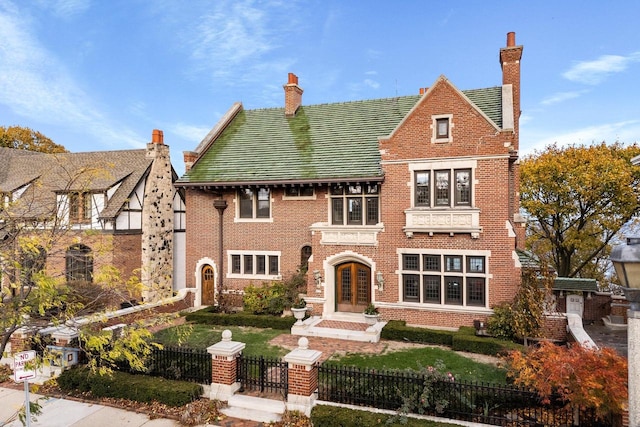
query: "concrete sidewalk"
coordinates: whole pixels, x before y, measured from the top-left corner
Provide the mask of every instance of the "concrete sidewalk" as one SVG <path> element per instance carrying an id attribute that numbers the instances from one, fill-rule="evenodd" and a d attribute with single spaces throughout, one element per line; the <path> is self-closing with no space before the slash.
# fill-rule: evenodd
<path id="1" fill-rule="evenodd" d="M 145 427 L 171 427 L 180 425 L 177 421 L 170 419 L 150 419 L 147 415 L 96 404 L 56 398 L 41 399 L 42 412 L 37 418 L 37 422 L 32 422 L 31 427 L 110 427 L 114 426 Z M 17 417 L 17 412 L 24 403 L 24 391 L 0 387 L 0 427 L 23 427 Z M 30 392 L 30 401 L 34 401 L 44 396 Z"/>

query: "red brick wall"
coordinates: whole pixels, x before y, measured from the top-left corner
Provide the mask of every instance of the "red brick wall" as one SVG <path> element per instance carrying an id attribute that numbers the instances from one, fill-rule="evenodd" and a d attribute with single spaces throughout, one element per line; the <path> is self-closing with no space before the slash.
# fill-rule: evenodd
<path id="1" fill-rule="evenodd" d="M 288 393 L 293 395 L 304 396 L 311 396 L 318 387 L 318 372 L 317 367 L 313 366 L 310 370 L 306 370 L 306 366 L 300 365 L 290 365 L 288 372 Z"/>
<path id="2" fill-rule="evenodd" d="M 324 262 L 329 257 L 349 251 L 357 258 L 370 260 L 385 277 L 384 291 L 373 290 L 375 301 L 390 304 L 380 309 L 385 319 L 403 319 L 412 324 L 452 327 L 472 325 L 474 319 L 485 318 L 491 306 L 514 297 L 520 282 L 520 268 L 516 267 L 513 255 L 517 244 L 523 245 L 524 229 L 515 229 L 518 241 L 505 224 L 512 222 L 519 209 L 517 192 L 519 172 L 513 153 L 518 149 L 517 132 L 498 130 L 454 87 L 445 79 L 439 79 L 390 137 L 380 142 L 384 179 L 380 195 L 381 210 L 380 217 L 385 229 L 379 233 L 377 245 L 328 245 L 320 243 L 322 232 L 311 233 L 310 225 L 329 222 L 327 187 L 316 187 L 316 200 L 282 200 L 282 188 L 272 188 L 272 222 L 235 223 L 235 190 L 227 190 L 222 194 L 228 205 L 224 215 L 224 272 L 229 271 L 227 251 L 242 250 L 281 251 L 281 272 L 285 278 L 295 271 L 300 261 L 300 249 L 305 245 L 312 244 L 313 254 L 309 264 L 308 297 L 327 297 L 324 292 L 335 292 L 328 286 L 318 293 L 311 274 L 315 270 L 320 270 L 326 283 L 330 270 L 326 272 Z M 401 301 L 400 282 L 397 248 L 416 249 L 461 250 L 489 251 L 487 306 L 479 309 L 458 307 L 452 309 L 423 305 L 403 305 Z M 474 206 L 480 210 L 481 233 L 474 239 L 469 232 L 451 236 L 447 233 L 440 234 L 416 233 L 410 239 L 403 230 L 406 222 L 405 208 L 411 208 L 411 174 L 408 163 L 417 161 L 452 160 L 461 158 L 475 161 L 473 189 Z M 219 227 L 218 213 L 213 207 L 213 200 L 219 195 L 195 189 L 188 189 L 186 197 L 187 209 L 187 287 L 197 286 L 194 271 L 198 261 L 206 256 L 219 263 L 218 231 Z M 451 143 L 432 143 L 432 115 L 452 114 Z M 519 63 L 505 66 L 505 82 L 514 85 L 514 94 L 519 98 Z M 256 280 L 224 278 L 224 285 L 232 289 L 242 289 Z M 315 302 L 312 313 L 320 314 L 324 304 Z M 519 99 L 514 104 L 516 126 L 519 115 Z M 511 50 L 503 55 L 505 59 L 513 59 Z"/>
<path id="3" fill-rule="evenodd" d="M 237 359 L 233 357 L 230 361 L 226 356 L 212 356 L 212 383 L 227 385 L 233 385 L 237 380 Z"/>
<path id="4" fill-rule="evenodd" d="M 566 342 L 568 337 L 567 332 L 567 318 L 562 315 L 556 315 L 554 316 L 545 316 L 544 323 L 542 329 L 542 336 L 547 339 L 555 340 L 561 342 Z"/>
<path id="5" fill-rule="evenodd" d="M 600 321 L 601 319 L 609 314 L 617 314 L 612 312 L 612 298 L 610 294 L 606 293 L 584 293 L 584 304 L 583 321 Z M 561 297 L 559 291 L 555 291 L 556 299 L 556 310 L 560 313 L 566 313 L 566 292 L 563 292 Z"/>

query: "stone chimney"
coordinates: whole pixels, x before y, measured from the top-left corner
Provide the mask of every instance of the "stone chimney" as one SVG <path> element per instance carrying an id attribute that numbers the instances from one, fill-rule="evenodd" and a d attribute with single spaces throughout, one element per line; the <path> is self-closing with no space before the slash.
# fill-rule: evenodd
<path id="1" fill-rule="evenodd" d="M 283 86 L 285 93 L 285 117 L 291 117 L 295 116 L 296 112 L 301 105 L 302 101 L 302 97 L 303 89 L 298 86 L 298 77 L 292 73 L 288 73 L 288 83 Z"/>
<path id="2" fill-rule="evenodd" d="M 518 136 L 519 128 L 519 118 L 521 113 L 520 106 L 520 62 L 523 50 L 523 46 L 516 46 L 515 32 L 509 32 L 507 35 L 507 46 L 500 49 L 500 62 L 503 74 L 503 112 L 504 130 L 513 129 L 514 133 Z M 505 111 L 505 107 L 511 107 L 509 111 Z M 512 105 L 508 105 L 511 99 Z"/>
<path id="3" fill-rule="evenodd" d="M 145 184 L 145 193 L 143 202 L 141 252 L 141 279 L 143 287 L 142 295 L 145 302 L 152 302 L 172 295 L 173 279 L 173 219 L 174 215 L 173 204 L 174 191 L 172 170 L 169 147 L 163 143 L 163 131 L 155 129 L 152 133 L 152 140 L 147 145 L 146 157 L 153 160 Z"/>

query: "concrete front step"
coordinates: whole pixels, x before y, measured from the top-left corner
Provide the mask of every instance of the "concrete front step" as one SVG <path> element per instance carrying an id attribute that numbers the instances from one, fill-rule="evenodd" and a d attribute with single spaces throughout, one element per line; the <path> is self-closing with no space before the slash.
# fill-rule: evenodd
<path id="1" fill-rule="evenodd" d="M 317 316 L 306 319 L 301 325 L 294 325 L 291 329 L 291 334 L 299 336 L 316 337 L 329 338 L 354 341 L 376 343 L 380 341 L 380 334 L 382 329 L 387 323 L 383 321 L 378 322 L 374 325 L 370 326 L 364 331 L 348 329 L 328 328 L 320 326 L 323 319 Z M 350 319 L 345 319 L 345 321 L 353 321 Z"/>
<path id="2" fill-rule="evenodd" d="M 287 405 L 282 401 L 241 395 L 234 395 L 228 399 L 228 407 L 221 410 L 226 416 L 237 418 L 266 423 L 280 421 Z"/>

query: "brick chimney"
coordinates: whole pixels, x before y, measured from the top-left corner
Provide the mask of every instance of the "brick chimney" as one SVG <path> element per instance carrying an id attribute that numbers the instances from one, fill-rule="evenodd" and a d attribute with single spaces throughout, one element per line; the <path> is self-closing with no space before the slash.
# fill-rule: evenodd
<path id="1" fill-rule="evenodd" d="M 302 101 L 302 97 L 303 89 L 298 86 L 298 77 L 292 73 L 288 73 L 288 83 L 283 86 L 285 93 L 285 117 L 291 117 L 295 116 L 296 112 L 301 105 Z"/>
<path id="2" fill-rule="evenodd" d="M 183 154 L 183 158 L 185 166 L 185 171 L 187 172 L 190 170 L 197 159 L 198 155 L 198 153 L 194 151 L 184 151 Z"/>
<path id="3" fill-rule="evenodd" d="M 507 118 L 507 122 L 504 127 L 507 129 L 512 127 L 515 135 L 519 135 L 519 118 L 521 113 L 520 104 L 520 62 L 523 50 L 523 46 L 516 46 L 515 32 L 509 32 L 507 35 L 507 46 L 500 49 L 500 62 L 503 74 L 503 103 L 505 99 L 504 95 L 511 92 L 512 104 L 512 113 L 503 111 L 503 117 Z"/>

